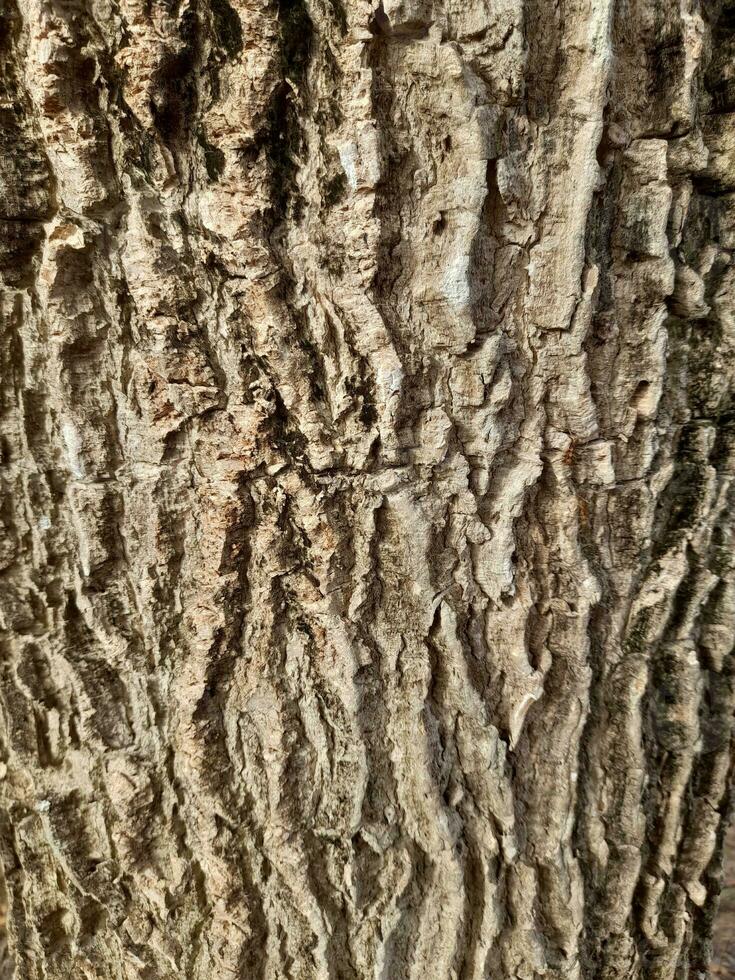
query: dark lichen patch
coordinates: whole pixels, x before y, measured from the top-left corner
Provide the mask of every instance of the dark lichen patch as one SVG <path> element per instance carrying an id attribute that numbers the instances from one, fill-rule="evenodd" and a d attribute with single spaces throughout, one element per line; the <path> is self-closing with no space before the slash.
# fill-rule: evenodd
<path id="1" fill-rule="evenodd" d="M 155 139 L 143 130 L 128 111 L 121 114 L 121 120 L 120 129 L 127 137 L 123 152 L 126 172 L 132 174 L 137 178 L 149 176 L 154 166 Z"/>
<path id="2" fill-rule="evenodd" d="M 304 0 L 279 0 L 278 5 L 279 37 L 279 48 L 282 68 L 285 76 L 297 83 L 302 83 L 305 79 L 310 59 L 313 40 L 313 25 Z"/>
<path id="3" fill-rule="evenodd" d="M 51 175 L 47 160 L 40 146 L 30 131 L 23 108 L 17 103 L 10 108 L 0 108 L 0 213 L 3 218 L 26 220 L 48 217 L 50 209 L 50 195 Z"/>
<path id="4" fill-rule="evenodd" d="M 243 149 L 240 155 L 244 163 L 255 156 L 263 149 L 268 163 L 271 206 L 265 220 L 272 233 L 287 215 L 298 223 L 303 215 L 304 203 L 298 191 L 296 180 L 305 143 L 299 112 L 303 107 L 306 78 L 312 45 L 313 25 L 303 0 L 278 0 L 278 54 L 281 78 L 274 86 L 264 120 L 254 140 Z"/>
<path id="5" fill-rule="evenodd" d="M 637 616 L 625 640 L 624 648 L 626 653 L 635 655 L 644 653 L 648 646 L 648 635 L 651 624 L 654 608 L 649 608 L 641 611 Z"/>
<path id="6" fill-rule="evenodd" d="M 360 362 L 360 373 L 346 379 L 345 384 L 346 391 L 354 400 L 356 409 L 359 408 L 359 416 L 360 420 L 366 428 L 371 427 L 378 419 L 375 388 L 367 364 L 363 358 L 359 358 Z"/>
<path id="7" fill-rule="evenodd" d="M 243 49 L 243 35 L 242 24 L 238 13 L 227 0 L 210 0 L 210 22 L 209 35 L 211 39 L 211 46 L 203 76 L 208 83 L 208 98 L 211 105 L 220 100 L 221 89 L 219 75 L 221 68 L 227 61 L 236 59 Z"/>
<path id="8" fill-rule="evenodd" d="M 673 494 L 672 504 L 667 525 L 668 532 L 692 528 L 698 519 L 702 501 L 706 495 L 709 484 L 708 462 L 700 457 L 691 441 L 692 427 L 688 427 L 683 433 L 681 447 L 679 451 L 682 462 L 677 473 Z"/>
<path id="9" fill-rule="evenodd" d="M 325 208 L 333 208 L 344 200 L 347 190 L 347 182 L 345 174 L 342 171 L 323 181 L 321 189 L 322 203 Z"/>
<path id="10" fill-rule="evenodd" d="M 22 19 L 15 3 L 0 4 L 0 19 L 3 29 L 0 33 L 0 216 L 4 219 L 27 221 L 46 218 L 50 214 L 53 194 L 53 179 L 42 141 L 34 126 L 32 110 L 18 75 L 18 53 L 15 48 L 22 29 Z"/>
<path id="11" fill-rule="evenodd" d="M 201 132 L 198 137 L 198 141 L 203 151 L 205 165 L 210 182 L 216 182 L 223 173 L 225 164 L 225 154 L 220 148 L 208 142 Z"/>
<path id="12" fill-rule="evenodd" d="M 735 409 L 729 399 L 717 418 L 718 427 L 714 446 L 710 455 L 710 463 L 720 472 L 729 472 L 735 465 Z"/>
<path id="13" fill-rule="evenodd" d="M 674 632 L 688 621 L 699 604 L 698 570 L 694 569 L 681 581 L 672 599 L 671 614 L 669 622 L 669 630 Z"/>
<path id="14" fill-rule="evenodd" d="M 679 435 L 674 455 L 676 466 L 674 474 L 659 502 L 656 521 L 657 531 L 653 557 L 656 561 L 665 553 L 682 546 L 689 537 L 692 530 L 702 518 L 709 496 L 713 471 L 708 449 L 705 429 L 695 421 L 683 426 Z"/>
<path id="15" fill-rule="evenodd" d="M 325 376 L 321 358 L 319 352 L 313 342 L 302 334 L 297 341 L 298 347 L 306 354 L 308 361 L 306 371 L 312 395 L 316 401 L 325 401 L 327 381 Z M 300 325 L 303 330 L 306 326 L 306 318 L 303 316 L 303 321 Z"/>
<path id="16" fill-rule="evenodd" d="M 712 368 L 717 362 L 722 340 L 722 326 L 716 318 L 707 318 L 693 321 L 685 335 L 685 348 L 683 352 L 686 364 L 688 402 L 693 416 L 697 418 L 712 418 L 717 414 L 724 387 L 721 372 Z"/>
<path id="17" fill-rule="evenodd" d="M 712 538 L 710 548 L 709 568 L 716 575 L 723 579 L 730 575 L 735 567 L 735 558 L 730 547 L 724 528 L 720 525 L 716 525 L 713 530 Z"/>
<path id="18" fill-rule="evenodd" d="M 212 23 L 215 41 L 220 48 L 224 50 L 229 57 L 233 58 L 241 52 L 243 47 L 243 34 L 241 21 L 238 13 L 227 0 L 211 0 L 210 5 L 212 16 Z"/>
<path id="19" fill-rule="evenodd" d="M 289 201 L 294 196 L 299 153 L 303 144 L 303 136 L 294 103 L 294 94 L 287 82 L 281 82 L 273 92 L 263 135 L 270 176 L 270 197 L 274 222 L 287 213 Z"/>
<path id="20" fill-rule="evenodd" d="M 348 29 L 348 25 L 346 9 L 342 0 L 328 0 L 329 4 L 329 8 L 333 19 L 337 26 L 342 36 L 346 35 Z"/>
<path id="21" fill-rule="evenodd" d="M 315 112 L 314 117 L 321 132 L 324 133 L 341 125 L 343 117 L 340 94 L 340 89 L 343 77 L 343 72 L 331 46 L 327 43 L 323 43 L 320 48 L 320 67 L 322 86 L 327 97 L 323 98 Z"/>
<path id="22" fill-rule="evenodd" d="M 29 285 L 32 280 L 34 262 L 40 254 L 44 236 L 43 223 L 33 221 L 7 221 L 0 218 L 0 273 L 7 285 L 19 288 Z"/>
<path id="23" fill-rule="evenodd" d="M 712 34 L 712 58 L 706 72 L 705 79 L 705 85 L 710 94 L 715 111 L 719 113 L 725 113 L 735 110 L 735 79 L 729 69 L 735 50 L 735 41 L 733 28 L 727 24 L 724 15 L 714 27 Z M 729 16 L 733 16 L 732 9 Z"/>
<path id="24" fill-rule="evenodd" d="M 376 406 L 364 398 L 360 413 L 360 421 L 364 424 L 366 428 L 369 428 L 377 422 L 378 418 Z"/>
<path id="25" fill-rule="evenodd" d="M 188 128 L 193 112 L 196 100 L 194 73 L 196 61 L 196 44 L 198 21 L 196 13 L 188 9 L 181 19 L 179 26 L 179 35 L 183 43 L 182 48 L 164 58 L 156 74 L 154 91 L 151 101 L 151 110 L 156 128 L 166 143 L 170 145 L 182 140 Z"/>
<path id="26" fill-rule="evenodd" d="M 295 626 L 296 631 L 302 634 L 309 641 L 313 644 L 315 639 L 314 631 L 308 623 L 304 621 L 298 621 Z"/>
<path id="27" fill-rule="evenodd" d="M 271 437 L 276 447 L 281 451 L 285 458 L 292 462 L 301 462 L 307 457 L 307 441 L 300 429 L 294 425 L 281 396 L 277 389 L 272 389 L 273 409 L 269 417 L 270 421 Z"/>

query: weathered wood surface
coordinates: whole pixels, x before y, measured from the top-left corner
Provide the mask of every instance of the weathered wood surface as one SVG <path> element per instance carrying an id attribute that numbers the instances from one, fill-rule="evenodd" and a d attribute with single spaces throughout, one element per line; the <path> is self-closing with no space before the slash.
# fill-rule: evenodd
<path id="1" fill-rule="evenodd" d="M 3 0 L 0 39 L 1 464 L 0 850 L 7 896 L 8 974 L 24 980 L 224 978 L 382 980 L 661 980 L 705 977 L 731 766 L 734 593 L 732 536 L 735 190 L 735 6 L 702 0 L 329 0 Z"/>

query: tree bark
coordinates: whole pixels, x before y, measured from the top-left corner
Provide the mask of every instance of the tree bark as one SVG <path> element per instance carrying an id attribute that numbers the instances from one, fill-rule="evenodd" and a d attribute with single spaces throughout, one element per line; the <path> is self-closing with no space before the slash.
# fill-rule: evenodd
<path id="1" fill-rule="evenodd" d="M 734 591 L 732 522 L 735 344 L 735 6 L 726 0 L 238 0 L 3 0 L 0 40 L 1 459 L 0 851 L 7 912 L 5 975 L 27 980 L 224 978 L 378 980 L 608 980 L 706 977 L 732 765 Z"/>

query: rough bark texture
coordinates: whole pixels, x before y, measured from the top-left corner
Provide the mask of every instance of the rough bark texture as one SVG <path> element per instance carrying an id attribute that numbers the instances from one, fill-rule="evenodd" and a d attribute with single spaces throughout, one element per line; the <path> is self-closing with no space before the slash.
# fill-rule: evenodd
<path id="1" fill-rule="evenodd" d="M 712 938 L 713 956 L 710 968 L 711 976 L 717 980 L 733 980 L 735 976 L 735 825 L 731 820 L 723 845 L 723 879 Z"/>
<path id="2" fill-rule="evenodd" d="M 0 39 L 0 214 L 2 434 L 0 845 L 7 903 L 7 975 L 27 980 L 224 978 L 382 980 L 705 978 L 731 767 L 734 591 L 731 523 L 735 322 L 735 6 L 707 0 L 389 0 L 13 0 L 3 0 Z"/>

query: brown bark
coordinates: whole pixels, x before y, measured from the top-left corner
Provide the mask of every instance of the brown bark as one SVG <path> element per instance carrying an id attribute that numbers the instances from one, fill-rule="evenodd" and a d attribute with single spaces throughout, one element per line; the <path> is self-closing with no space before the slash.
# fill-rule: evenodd
<path id="1" fill-rule="evenodd" d="M 0 41 L 1 504 L 0 854 L 7 908 L 6 974 L 23 980 L 225 978 L 656 980 L 705 977 L 728 803 L 733 706 L 732 504 L 735 242 L 735 6 L 711 0 L 93 0 L 4 0 Z"/>

